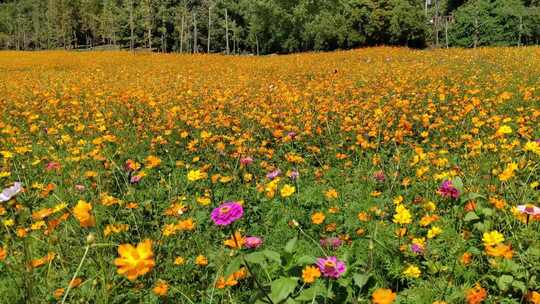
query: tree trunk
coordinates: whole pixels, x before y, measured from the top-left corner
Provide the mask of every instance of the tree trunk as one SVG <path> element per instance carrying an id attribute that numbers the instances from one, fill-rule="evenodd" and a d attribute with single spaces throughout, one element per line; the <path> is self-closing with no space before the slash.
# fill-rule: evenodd
<path id="1" fill-rule="evenodd" d="M 255 36 L 256 40 L 256 53 L 258 57 L 259 55 L 259 46 L 258 37 L 257 35 Z"/>
<path id="2" fill-rule="evenodd" d="M 211 33 L 211 5 L 209 2 L 208 11 L 208 29 L 207 46 L 207 53 L 210 53 L 210 49 Z"/>
<path id="3" fill-rule="evenodd" d="M 197 53 L 198 52 L 197 37 L 197 27 L 196 16 L 195 12 L 192 13 L 193 25 L 193 33 L 194 31 L 193 38 L 193 53 Z"/>
<path id="4" fill-rule="evenodd" d="M 448 17 L 445 16 L 445 38 L 446 48 L 449 48 L 448 31 Z"/>
<path id="5" fill-rule="evenodd" d="M 225 10 L 225 23 L 226 31 L 225 29 L 226 47 L 226 54 L 228 55 L 230 50 L 229 47 L 228 29 L 228 13 L 226 8 Z"/>
<path id="6" fill-rule="evenodd" d="M 520 15 L 519 18 L 520 22 L 519 27 L 519 33 L 518 42 L 518 46 L 521 46 L 522 35 L 523 27 L 523 16 Z"/>
<path id="7" fill-rule="evenodd" d="M 478 18 L 476 15 L 474 21 L 475 27 L 473 41 L 473 47 L 476 48 L 478 44 Z"/>
<path id="8" fill-rule="evenodd" d="M 133 11 L 134 9 L 133 4 L 133 0 L 130 0 L 129 13 L 129 17 L 130 35 L 130 51 L 133 52 L 134 48 L 134 20 Z"/>
<path id="9" fill-rule="evenodd" d="M 182 12 L 181 23 L 180 40 L 180 53 L 184 52 L 183 51 L 184 33 L 184 16 L 185 16 L 184 12 Z"/>

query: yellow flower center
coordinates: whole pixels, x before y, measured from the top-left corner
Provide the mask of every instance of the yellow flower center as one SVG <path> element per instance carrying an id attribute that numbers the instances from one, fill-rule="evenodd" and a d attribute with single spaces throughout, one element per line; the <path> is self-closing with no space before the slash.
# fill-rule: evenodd
<path id="1" fill-rule="evenodd" d="M 219 211 L 221 214 L 225 214 L 229 212 L 231 209 L 232 208 L 228 206 L 224 206 L 222 207 L 221 207 Z"/>
<path id="2" fill-rule="evenodd" d="M 334 262 L 330 261 L 325 261 L 325 264 L 324 265 L 326 269 L 332 269 L 336 267 L 336 264 Z"/>

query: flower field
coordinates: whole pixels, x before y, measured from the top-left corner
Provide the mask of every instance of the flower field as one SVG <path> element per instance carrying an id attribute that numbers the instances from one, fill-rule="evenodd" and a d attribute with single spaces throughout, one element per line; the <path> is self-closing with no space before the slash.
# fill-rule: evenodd
<path id="1" fill-rule="evenodd" d="M 540 47 L 418 51 L 383 47 L 340 52 L 261 57 L 206 55 L 139 54 L 123 52 L 0 52 L 0 230 L 0 303 L 259 303 L 540 303 Z"/>

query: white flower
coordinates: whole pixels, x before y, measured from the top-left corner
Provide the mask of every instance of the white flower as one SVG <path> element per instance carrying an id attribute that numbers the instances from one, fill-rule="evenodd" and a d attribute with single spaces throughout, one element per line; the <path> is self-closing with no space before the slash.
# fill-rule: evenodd
<path id="1" fill-rule="evenodd" d="M 19 182 L 15 182 L 13 185 L 13 186 L 6 188 L 0 193 L 0 202 L 4 202 L 8 201 L 13 197 L 19 193 L 22 189 L 22 184 Z"/>

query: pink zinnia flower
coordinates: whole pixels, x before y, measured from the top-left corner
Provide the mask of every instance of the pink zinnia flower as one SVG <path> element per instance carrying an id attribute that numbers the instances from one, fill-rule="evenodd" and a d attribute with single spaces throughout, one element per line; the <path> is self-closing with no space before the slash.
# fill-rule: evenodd
<path id="1" fill-rule="evenodd" d="M 373 178 L 378 182 L 384 182 L 386 178 L 384 171 L 380 170 L 373 173 Z"/>
<path id="2" fill-rule="evenodd" d="M 245 157 L 243 157 L 240 159 L 240 163 L 245 166 L 246 166 L 250 165 L 253 161 L 253 158 L 249 156 Z"/>
<path id="3" fill-rule="evenodd" d="M 441 185 L 439 188 L 438 192 L 441 196 L 445 197 L 449 197 L 455 199 L 459 198 L 460 194 L 459 189 L 455 188 L 451 181 L 447 180 L 445 180 Z"/>
<path id="4" fill-rule="evenodd" d="M 83 191 L 85 190 L 85 186 L 80 184 L 76 184 L 78 185 L 75 185 L 75 189 L 82 192 Z"/>
<path id="5" fill-rule="evenodd" d="M 266 177 L 271 180 L 272 180 L 281 175 L 281 170 L 279 169 L 277 169 L 267 174 Z"/>
<path id="6" fill-rule="evenodd" d="M 60 163 L 52 161 L 48 163 L 47 164 L 45 168 L 47 171 L 56 170 L 60 169 Z"/>
<path id="7" fill-rule="evenodd" d="M 0 202 L 4 202 L 9 201 L 9 200 L 20 192 L 22 191 L 22 184 L 19 182 L 15 182 L 13 185 L 13 186 L 6 188 L 0 193 Z"/>
<path id="8" fill-rule="evenodd" d="M 243 213 L 243 209 L 242 205 L 237 202 L 230 201 L 224 203 L 220 206 L 214 209 L 211 214 L 211 218 L 216 225 L 221 226 L 226 226 L 232 223 L 242 217 Z"/>
<path id="9" fill-rule="evenodd" d="M 245 246 L 250 249 L 254 249 L 259 247 L 261 246 L 263 242 L 261 238 L 253 236 L 250 236 L 245 238 Z"/>
<path id="10" fill-rule="evenodd" d="M 289 137 L 292 139 L 296 139 L 295 138 L 297 135 L 297 133 L 293 131 L 292 132 L 288 132 L 287 135 Z"/>
<path id="11" fill-rule="evenodd" d="M 135 175 L 130 178 L 130 183 L 132 184 L 136 184 L 140 182 L 142 178 L 142 176 L 140 175 Z"/>
<path id="12" fill-rule="evenodd" d="M 337 279 L 346 271 L 346 267 L 344 262 L 339 260 L 334 256 L 323 258 L 318 258 L 316 264 L 323 275 L 325 277 Z"/>
<path id="13" fill-rule="evenodd" d="M 536 216 L 536 215 L 540 215 L 540 208 L 534 205 L 530 204 L 525 204 L 527 205 L 518 205 L 517 208 L 520 212 L 524 214 Z"/>
<path id="14" fill-rule="evenodd" d="M 339 238 L 335 237 L 328 237 L 320 240 L 320 244 L 322 247 L 335 249 L 339 248 L 342 244 L 342 242 Z"/>

